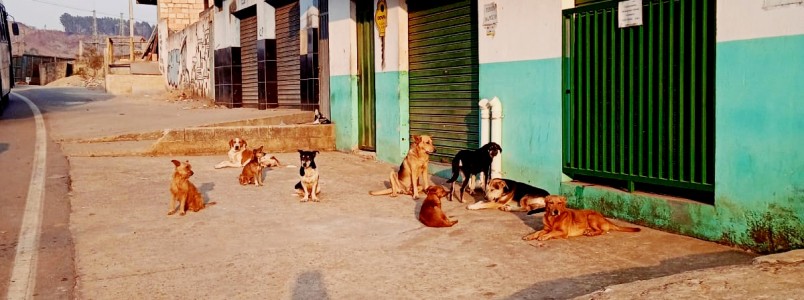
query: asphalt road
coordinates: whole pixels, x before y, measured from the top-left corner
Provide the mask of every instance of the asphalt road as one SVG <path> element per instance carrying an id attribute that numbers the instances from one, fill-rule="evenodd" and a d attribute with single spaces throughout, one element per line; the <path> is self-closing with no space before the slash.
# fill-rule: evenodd
<path id="1" fill-rule="evenodd" d="M 31 182 L 36 139 L 36 129 L 33 110 L 16 95 L 12 95 L 10 104 L 0 117 L 0 172 L 2 179 L 0 186 L 0 295 L 6 295 L 9 289 L 12 270 L 16 265 L 25 265 L 15 259 L 22 223 Z M 41 224 L 36 255 L 36 275 L 28 282 L 34 284 L 33 296 L 45 299 L 67 299 L 72 298 L 75 281 L 75 274 L 73 246 L 69 227 L 70 205 L 68 197 L 69 189 L 69 163 L 60 150 L 59 146 L 48 137 L 47 141 L 44 180 L 38 184 L 44 188 Z M 37 92 L 35 97 L 25 91 L 18 91 L 40 105 L 49 102 L 59 102 L 68 101 L 63 94 L 53 92 Z M 48 110 L 41 110 L 47 127 Z"/>

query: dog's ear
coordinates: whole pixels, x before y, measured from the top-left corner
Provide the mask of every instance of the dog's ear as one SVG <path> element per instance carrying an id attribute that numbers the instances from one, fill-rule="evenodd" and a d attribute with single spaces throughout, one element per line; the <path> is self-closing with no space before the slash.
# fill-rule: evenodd
<path id="1" fill-rule="evenodd" d="M 234 139 L 230 139 L 228 143 L 229 144 L 229 148 L 232 148 L 234 145 Z"/>
<path id="2" fill-rule="evenodd" d="M 242 145 L 244 148 L 248 145 L 247 141 L 241 138 L 240 140 L 242 144 Z"/>
<path id="3" fill-rule="evenodd" d="M 422 139 L 423 138 L 419 135 L 414 135 L 412 136 L 413 142 L 414 143 L 420 143 Z"/>
<path id="4" fill-rule="evenodd" d="M 298 150 L 297 150 L 300 154 L 304 152 L 305 151 L 300 149 Z"/>
<path id="5" fill-rule="evenodd" d="M 177 160 L 171 160 L 172 163 L 177 167 L 181 165 L 181 163 Z"/>
<path id="6" fill-rule="evenodd" d="M 505 181 L 500 181 L 500 185 L 502 186 L 504 193 L 508 193 L 512 190 L 511 189 L 507 184 Z"/>
<path id="7" fill-rule="evenodd" d="M 261 145 L 260 147 L 255 150 L 255 152 L 261 152 L 263 151 L 263 147 L 265 147 Z"/>
<path id="8" fill-rule="evenodd" d="M 503 148 L 502 150 L 501 146 L 497 145 L 498 150 L 501 154 L 503 152 Z"/>

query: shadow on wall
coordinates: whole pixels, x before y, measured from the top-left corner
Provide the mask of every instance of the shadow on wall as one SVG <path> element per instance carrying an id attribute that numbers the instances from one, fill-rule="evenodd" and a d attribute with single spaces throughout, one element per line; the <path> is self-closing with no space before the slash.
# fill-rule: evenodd
<path id="1" fill-rule="evenodd" d="M 318 299 L 330 299 L 326 289 L 322 274 L 318 271 L 309 271 L 301 274 L 297 277 L 293 292 L 291 299 L 295 300 Z"/>
<path id="2" fill-rule="evenodd" d="M 750 263 L 753 257 L 744 252 L 734 250 L 729 251 L 694 255 L 670 259 L 662 261 L 660 265 L 656 266 L 639 267 L 594 273 L 575 277 L 539 282 L 506 298 L 507 299 L 568 299 L 591 293 L 604 288 L 608 286 L 656 278 L 701 269 Z"/>

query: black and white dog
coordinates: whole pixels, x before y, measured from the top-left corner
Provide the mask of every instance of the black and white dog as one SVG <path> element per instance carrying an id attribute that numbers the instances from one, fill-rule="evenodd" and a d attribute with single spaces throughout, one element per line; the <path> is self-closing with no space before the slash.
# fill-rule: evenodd
<path id="1" fill-rule="evenodd" d="M 332 122 L 324 116 L 317 108 L 314 113 L 314 122 L 311 124 L 329 124 Z"/>
<path id="2" fill-rule="evenodd" d="M 295 186 L 296 189 L 303 193 L 303 197 L 300 202 L 305 202 L 311 199 L 315 202 L 319 201 L 317 194 L 320 193 L 319 179 L 319 175 L 315 161 L 316 154 L 320 151 L 309 151 L 299 150 L 301 164 L 300 171 L 300 181 Z"/>
<path id="3" fill-rule="evenodd" d="M 491 164 L 495 156 L 502 152 L 501 148 L 497 143 L 491 142 L 476 150 L 462 150 L 458 152 L 452 161 L 452 177 L 446 182 L 450 184 L 450 195 L 449 200 L 452 201 L 454 188 L 454 184 L 460 174 L 463 176 L 463 182 L 460 191 L 459 201 L 463 204 L 463 192 L 472 180 L 473 175 L 478 174 L 483 174 L 483 189 L 486 190 L 491 174 Z M 472 183 L 470 194 L 474 193 L 473 189 L 474 185 Z"/>

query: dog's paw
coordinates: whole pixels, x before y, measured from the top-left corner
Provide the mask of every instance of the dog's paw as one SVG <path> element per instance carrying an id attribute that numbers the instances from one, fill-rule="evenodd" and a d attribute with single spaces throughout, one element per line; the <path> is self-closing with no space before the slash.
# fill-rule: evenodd
<path id="1" fill-rule="evenodd" d="M 186 212 L 180 212 L 181 217 L 182 216 L 185 216 L 186 214 Z"/>
<path id="2" fill-rule="evenodd" d="M 315 197 L 313 197 L 312 200 L 314 202 L 320 202 L 319 198 Z"/>
<path id="3" fill-rule="evenodd" d="M 502 206 L 498 208 L 499 210 L 508 212 L 511 211 L 511 207 L 507 205 L 503 205 L 505 206 Z"/>
<path id="4" fill-rule="evenodd" d="M 173 211 L 170 211 L 166 214 L 169 215 L 173 215 L 175 212 L 175 210 L 171 210 Z"/>
<path id="5" fill-rule="evenodd" d="M 537 238 L 537 234 L 533 233 L 535 234 L 530 234 L 523 237 L 521 238 L 524 240 L 528 241 L 533 240 Z"/>

